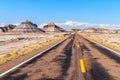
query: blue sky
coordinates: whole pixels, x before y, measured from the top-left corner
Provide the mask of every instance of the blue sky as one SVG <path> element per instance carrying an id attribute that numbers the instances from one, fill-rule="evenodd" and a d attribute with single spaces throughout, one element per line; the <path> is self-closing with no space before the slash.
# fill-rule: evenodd
<path id="1" fill-rule="evenodd" d="M 68 22 L 66 21 L 84 22 L 94 24 L 120 24 L 120 0 L 0 0 L 0 24 L 4 24 L 3 23 L 7 24 L 11 23 L 12 24 L 19 23 L 27 19 L 32 21 L 33 22 L 37 24 L 41 24 L 50 22 L 63 23 Z"/>

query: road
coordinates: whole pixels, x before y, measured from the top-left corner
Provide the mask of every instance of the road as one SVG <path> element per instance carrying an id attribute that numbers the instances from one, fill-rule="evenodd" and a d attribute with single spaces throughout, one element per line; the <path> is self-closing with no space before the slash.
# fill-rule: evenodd
<path id="1" fill-rule="evenodd" d="M 30 61 L 16 69 L 2 78 L 0 80 L 120 80 L 120 56 L 109 50 L 108 49 L 101 46 L 100 45 L 90 41 L 77 34 L 75 34 L 75 35 L 69 38 L 60 44 L 51 49 L 39 56 Z M 5 64 L 3 64 L 3 67 L 1 64 L 0 68 L 4 67 Z"/>
<path id="2" fill-rule="evenodd" d="M 59 45 L 46 52 L 40 56 L 39 56 L 31 61 L 25 64 L 17 69 L 11 73 L 10 73 L 0 80 L 69 80 L 71 79 L 73 74 L 72 73 L 74 70 L 74 66 L 70 66 L 74 63 L 72 62 L 74 58 L 73 56 L 72 58 L 72 53 L 71 49 L 72 50 L 73 39 L 72 37 L 68 39 Z"/>

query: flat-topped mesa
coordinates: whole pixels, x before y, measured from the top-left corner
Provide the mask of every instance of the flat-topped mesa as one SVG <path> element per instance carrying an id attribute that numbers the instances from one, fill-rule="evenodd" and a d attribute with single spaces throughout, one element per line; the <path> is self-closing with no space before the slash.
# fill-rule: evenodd
<path id="1" fill-rule="evenodd" d="M 34 24 L 30 21 L 26 20 L 26 21 L 20 23 L 23 24 Z"/>
<path id="2" fill-rule="evenodd" d="M 38 25 L 31 23 L 33 22 L 31 22 L 27 20 L 24 22 L 23 22 L 13 29 L 12 32 L 19 33 L 37 33 L 35 32 L 39 33 L 38 32 L 42 33 L 45 32 L 36 26 Z"/>
<path id="3" fill-rule="evenodd" d="M 58 25 L 56 25 L 52 22 L 50 23 L 48 23 L 48 27 L 56 26 Z"/>
<path id="4" fill-rule="evenodd" d="M 49 32 L 65 32 L 65 30 L 52 22 L 53 23 L 48 23 L 48 24 L 44 26 L 44 31 Z"/>
<path id="5" fill-rule="evenodd" d="M 29 24 L 33 25 L 37 27 L 37 24 L 34 24 L 30 21 L 26 20 L 26 21 L 20 23 L 23 24 Z"/>

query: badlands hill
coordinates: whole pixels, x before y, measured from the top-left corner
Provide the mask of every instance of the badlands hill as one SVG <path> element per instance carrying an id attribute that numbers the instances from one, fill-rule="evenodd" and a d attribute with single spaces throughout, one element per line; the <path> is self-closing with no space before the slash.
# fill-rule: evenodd
<path id="1" fill-rule="evenodd" d="M 10 24 L 8 25 L 7 25 L 0 27 L 0 33 L 3 32 L 8 32 L 15 28 L 17 26 L 15 25 Z"/>
<path id="2" fill-rule="evenodd" d="M 81 31 L 81 32 L 94 33 L 116 33 L 114 34 L 120 33 L 120 30 L 118 29 L 113 30 L 102 28 L 87 28 L 82 30 Z"/>
<path id="3" fill-rule="evenodd" d="M 45 32 L 41 29 L 37 27 L 37 25 L 27 20 L 23 22 L 17 26 L 11 31 L 14 33 L 43 33 Z"/>
<path id="4" fill-rule="evenodd" d="M 57 25 L 53 23 L 48 23 L 48 24 L 44 26 L 44 31 L 49 32 L 65 32 L 65 30 Z"/>

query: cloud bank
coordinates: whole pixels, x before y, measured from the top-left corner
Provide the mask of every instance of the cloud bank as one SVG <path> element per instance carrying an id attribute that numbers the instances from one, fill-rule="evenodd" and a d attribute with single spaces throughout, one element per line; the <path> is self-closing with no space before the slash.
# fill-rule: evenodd
<path id="1" fill-rule="evenodd" d="M 95 24 L 82 22 L 68 21 L 64 23 L 63 26 L 67 26 L 68 27 L 81 29 L 90 27 L 101 28 L 114 29 L 120 29 L 120 24 Z"/>
<path id="2" fill-rule="evenodd" d="M 92 27 L 97 28 L 101 28 L 114 29 L 120 29 L 120 24 L 96 24 L 83 22 L 69 21 L 68 21 L 64 23 L 55 23 L 58 25 L 66 29 L 76 28 L 79 29 L 89 28 Z"/>

